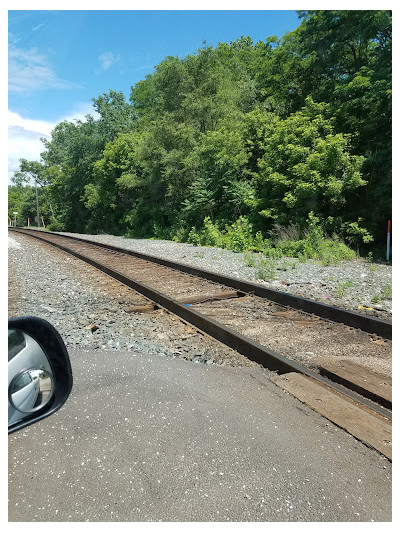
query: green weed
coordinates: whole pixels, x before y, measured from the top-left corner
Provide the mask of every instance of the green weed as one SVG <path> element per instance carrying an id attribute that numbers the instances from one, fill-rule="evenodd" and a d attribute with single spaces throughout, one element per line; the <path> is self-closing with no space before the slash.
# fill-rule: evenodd
<path id="1" fill-rule="evenodd" d="M 347 288 L 354 286 L 354 283 L 350 281 L 342 281 L 344 282 L 339 282 L 337 288 L 337 294 L 338 298 L 343 298 L 345 294 Z"/>
<path id="2" fill-rule="evenodd" d="M 388 285 L 385 285 L 381 290 L 381 294 L 384 299 L 392 299 L 392 287 L 389 283 Z"/>
<path id="3" fill-rule="evenodd" d="M 272 281 L 276 279 L 276 267 L 274 262 L 268 261 L 264 259 L 264 260 L 260 261 L 256 268 L 256 275 L 258 279 L 261 279 L 265 281 Z"/>
<path id="4" fill-rule="evenodd" d="M 244 258 L 245 265 L 255 267 L 254 259 L 250 254 L 255 252 L 262 253 L 265 257 L 275 260 L 280 259 L 284 256 L 298 258 L 301 263 L 309 259 L 321 260 L 324 265 L 336 264 L 343 260 L 350 260 L 356 258 L 356 253 L 337 238 L 329 239 L 325 237 L 318 218 L 311 212 L 308 218 L 306 230 L 301 232 L 298 227 L 293 225 L 286 228 L 275 226 L 274 230 L 270 232 L 275 241 L 274 246 L 269 239 L 263 237 L 262 232 L 253 233 L 253 226 L 246 216 L 242 216 L 230 225 L 225 225 L 223 229 L 217 222 L 213 222 L 210 217 L 206 217 L 200 230 L 192 226 L 186 240 L 196 246 L 214 246 L 238 252 L 248 252 Z M 295 268 L 295 264 L 282 262 L 280 269 L 285 271 L 289 268 Z M 184 235 L 181 231 L 180 237 Z"/>
<path id="5" fill-rule="evenodd" d="M 369 252 L 368 253 L 366 259 L 368 263 L 372 263 L 373 261 L 373 252 L 371 251 Z"/>
<path id="6" fill-rule="evenodd" d="M 257 263 L 254 253 L 250 252 L 244 252 L 243 257 L 245 266 L 251 267 L 255 267 Z"/>
<path id="7" fill-rule="evenodd" d="M 188 235 L 188 242 L 194 245 L 195 246 L 199 246 L 200 244 L 200 237 L 196 230 L 193 226 Z"/>
<path id="8" fill-rule="evenodd" d="M 286 271 L 290 269 L 294 269 L 296 268 L 296 264 L 294 262 L 286 261 L 282 261 L 278 267 L 276 268 L 279 270 Z"/>

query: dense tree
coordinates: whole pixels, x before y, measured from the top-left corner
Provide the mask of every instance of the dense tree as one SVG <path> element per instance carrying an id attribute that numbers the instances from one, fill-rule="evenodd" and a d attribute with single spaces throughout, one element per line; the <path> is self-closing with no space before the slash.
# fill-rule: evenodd
<path id="1" fill-rule="evenodd" d="M 186 238 L 193 226 L 200 227 L 206 217 L 208 227 L 225 227 L 240 219 L 240 226 L 260 230 L 265 236 L 275 225 L 306 227 L 319 222 L 327 235 L 337 234 L 356 246 L 374 239 L 383 243 L 385 222 L 391 215 L 391 13 L 385 10 L 367 11 L 298 11 L 301 22 L 298 28 L 279 39 L 273 35 L 256 43 L 244 35 L 232 43 L 220 43 L 215 47 L 205 44 L 195 53 L 182 58 L 168 56 L 148 75 L 133 87 L 128 102 L 121 92 L 111 91 L 93 99 L 95 114 L 84 121 L 64 122 L 56 126 L 50 140 L 44 141 L 43 163 L 36 169 L 51 204 L 53 218 L 62 229 L 80 231 L 105 231 L 130 235 Z M 26 182 L 28 165 L 24 163 L 14 182 L 21 186 Z"/>
<path id="2" fill-rule="evenodd" d="M 108 141 L 112 141 L 116 137 L 118 133 L 128 133 L 134 130 L 137 122 L 137 114 L 135 110 L 130 104 L 126 102 L 123 93 L 110 90 L 109 92 L 92 99 L 94 110 L 100 115 L 99 129 L 104 136 Z"/>
<path id="3" fill-rule="evenodd" d="M 391 217 L 391 68 L 392 57 L 391 34 L 391 12 L 384 10 L 341 10 L 299 12 L 302 24 L 286 38 L 288 43 L 297 42 L 296 48 L 307 61 L 311 60 L 308 75 L 301 78 L 308 81 L 306 93 L 317 100 L 329 103 L 336 130 L 351 135 L 353 153 L 364 156 L 362 171 L 367 184 L 360 196 L 358 208 L 371 232 L 380 237 L 384 236 L 386 220 Z"/>
<path id="4" fill-rule="evenodd" d="M 93 165 L 100 157 L 105 147 L 105 137 L 101 130 L 99 121 L 95 121 L 92 116 L 88 115 L 86 121 L 62 122 L 55 127 L 50 140 L 44 140 L 45 149 L 42 156 L 46 169 L 46 176 L 49 181 L 51 194 L 57 207 L 58 220 L 67 231 L 83 231 L 91 216 L 81 202 L 81 198 L 84 193 L 84 187 L 91 180 Z"/>
<path id="5" fill-rule="evenodd" d="M 332 124 L 332 120 L 325 117 L 327 105 L 317 104 L 309 97 L 304 108 L 283 120 L 275 114 L 257 109 L 247 115 L 248 129 L 244 135 L 246 142 L 256 145 L 259 156 L 255 176 L 255 191 L 258 213 L 268 221 L 285 226 L 295 224 L 301 227 L 306 225 L 308 213 L 312 212 L 316 214 L 330 232 L 345 233 L 346 222 L 353 213 L 349 205 L 354 204 L 358 193 L 358 189 L 366 184 L 361 175 L 362 157 L 348 154 L 349 137 L 341 133 L 335 133 Z"/>

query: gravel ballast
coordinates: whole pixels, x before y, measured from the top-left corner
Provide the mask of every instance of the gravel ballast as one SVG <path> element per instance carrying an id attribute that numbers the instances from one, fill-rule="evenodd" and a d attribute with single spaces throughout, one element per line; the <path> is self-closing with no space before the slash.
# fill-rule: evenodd
<path id="1" fill-rule="evenodd" d="M 277 260 L 268 260 L 269 270 L 275 279 L 267 281 L 258 278 L 258 268 L 246 266 L 246 260 L 250 255 L 217 248 L 197 246 L 190 244 L 162 240 L 136 239 L 107 235 L 87 235 L 71 233 L 64 234 L 75 236 L 179 262 L 243 280 L 259 283 L 270 288 L 318 301 L 327 304 L 357 312 L 364 312 L 381 319 L 391 321 L 392 302 L 387 293 L 392 283 L 392 265 L 369 262 L 363 259 L 344 261 L 334 265 L 324 266 L 319 261 L 309 260 L 302 262 L 295 258 L 284 258 Z M 262 260 L 260 254 L 255 254 L 251 257 L 257 264 Z"/>
<path id="2" fill-rule="evenodd" d="M 124 309 L 133 305 L 143 305 L 149 302 L 144 297 L 82 261 L 46 244 L 38 245 L 38 241 L 21 234 L 13 234 L 8 240 L 9 272 L 9 317 L 26 316 L 37 316 L 48 321 L 56 327 L 68 348 L 99 350 L 126 350 L 164 356 L 183 358 L 197 363 L 247 367 L 260 366 L 242 355 L 201 333 L 172 315 L 160 310 L 144 314 L 127 314 Z"/>
<path id="3" fill-rule="evenodd" d="M 140 351 L 167 356 L 184 358 L 195 362 L 233 366 L 259 366 L 243 356 L 202 334 L 173 316 L 160 310 L 147 314 L 127 314 L 124 309 L 133 305 L 142 305 L 148 303 L 144 297 L 83 262 L 49 245 L 41 244 L 39 254 L 37 241 L 24 235 L 13 233 L 9 238 L 9 316 L 33 315 L 42 317 L 52 323 L 60 332 L 69 348 L 103 349 Z M 372 297 L 391 283 L 391 266 L 373 264 L 360 260 L 340 263 L 339 265 L 324 267 L 314 261 L 303 263 L 293 259 L 274 261 L 276 279 L 268 282 L 257 279 L 256 268 L 245 266 L 245 255 L 215 248 L 197 247 L 192 245 L 167 241 L 132 239 L 107 235 L 79 235 L 80 237 L 192 265 L 233 277 L 263 284 L 269 287 L 357 311 L 359 305 L 375 308 L 366 312 L 383 319 L 391 320 L 391 300 L 381 300 L 378 305 L 371 302 Z"/>

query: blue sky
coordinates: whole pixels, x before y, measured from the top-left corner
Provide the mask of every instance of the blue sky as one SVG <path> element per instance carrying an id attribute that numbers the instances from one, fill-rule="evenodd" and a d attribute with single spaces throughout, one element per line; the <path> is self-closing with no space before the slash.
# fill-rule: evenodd
<path id="1" fill-rule="evenodd" d="M 39 137 L 49 136 L 53 127 L 62 120 L 72 120 L 93 112 L 91 99 L 109 90 L 122 91 L 128 100 L 130 93 L 130 87 L 152 72 L 154 67 L 169 55 L 182 57 L 195 52 L 204 43 L 215 46 L 220 42 L 230 42 L 243 35 L 252 37 L 253 41 L 263 40 L 272 35 L 280 36 L 296 28 L 300 22 L 294 10 L 234 11 L 223 10 L 207 11 L 157 11 L 117 10 L 113 11 L 75 10 L 68 11 L 10 10 L 8 19 L 9 65 L 8 119 L 9 129 L 9 176 L 17 169 L 19 158 L 38 159 L 43 147 Z"/>

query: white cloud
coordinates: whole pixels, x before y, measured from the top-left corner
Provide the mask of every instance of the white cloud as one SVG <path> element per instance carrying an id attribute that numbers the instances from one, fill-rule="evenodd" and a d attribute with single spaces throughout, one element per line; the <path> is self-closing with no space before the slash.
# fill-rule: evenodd
<path id="1" fill-rule="evenodd" d="M 86 115 L 90 114 L 96 119 L 100 118 L 99 114 L 94 110 L 92 103 L 84 102 L 78 102 L 75 106 L 73 110 L 67 115 L 56 122 L 58 123 L 64 120 L 71 121 L 76 120 L 74 119 L 80 120 L 84 122 Z"/>
<path id="2" fill-rule="evenodd" d="M 19 169 L 19 159 L 24 158 L 30 160 L 40 160 L 40 154 L 44 148 L 43 143 L 39 140 L 44 137 L 50 137 L 51 132 L 55 125 L 48 122 L 25 119 L 16 112 L 8 111 L 8 175 L 10 179 L 14 172 Z"/>
<path id="3" fill-rule="evenodd" d="M 8 130 L 8 177 L 11 178 L 14 172 L 19 169 L 19 162 L 21 158 L 23 158 L 34 161 L 40 160 L 40 153 L 43 151 L 44 147 L 40 139 L 44 136 L 39 134 L 35 135 L 34 132 L 30 132 L 22 128 L 11 126 Z"/>
<path id="4" fill-rule="evenodd" d="M 43 23 L 39 24 L 32 28 L 33 33 L 34 32 L 45 26 L 45 25 L 46 24 Z"/>
<path id="5" fill-rule="evenodd" d="M 98 58 L 98 62 L 99 60 L 101 70 L 104 71 L 108 70 L 108 69 L 120 60 L 120 56 L 110 51 L 102 53 Z"/>
<path id="6" fill-rule="evenodd" d="M 44 121 L 26 119 L 17 113 L 8 110 L 8 124 L 13 126 L 22 128 L 29 131 L 39 133 L 43 136 L 49 136 L 56 123 Z"/>
<path id="7" fill-rule="evenodd" d="M 77 119 L 84 121 L 85 115 L 90 114 L 96 118 L 98 115 L 93 109 L 92 104 L 84 102 L 77 104 L 74 110 L 67 115 L 54 122 L 27 119 L 9 109 L 8 114 L 8 176 L 10 180 L 14 172 L 19 169 L 19 160 L 23 158 L 34 161 L 40 161 L 40 153 L 44 151 L 44 146 L 40 139 L 43 138 L 50 138 L 52 131 L 57 124 L 65 120 L 70 121 Z"/>
<path id="8" fill-rule="evenodd" d="M 81 87 L 78 84 L 59 78 L 50 66 L 46 57 L 39 53 L 37 49 L 33 48 L 26 50 L 10 45 L 9 50 L 8 78 L 9 80 L 8 87 L 10 92 L 21 93 L 27 93 L 38 90 L 54 88 L 61 89 L 76 89 Z"/>

